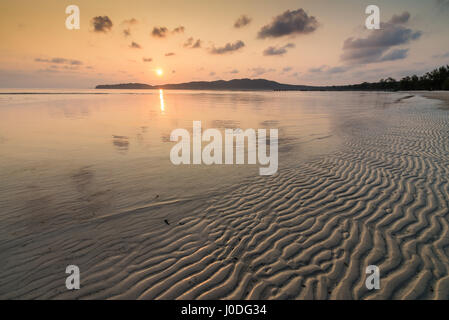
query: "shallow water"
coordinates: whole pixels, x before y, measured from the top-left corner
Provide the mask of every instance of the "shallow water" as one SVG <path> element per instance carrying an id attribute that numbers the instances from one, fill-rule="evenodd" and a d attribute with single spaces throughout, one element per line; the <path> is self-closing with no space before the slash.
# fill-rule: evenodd
<path id="1" fill-rule="evenodd" d="M 414 127 L 414 123 L 434 125 L 439 116 L 432 112 L 432 119 L 417 111 L 417 105 L 432 108 L 437 104 L 418 97 L 396 102 L 407 94 L 395 93 L 333 92 L 229 92 L 173 91 L 94 91 L 54 91 L 50 94 L 7 94 L 0 94 L 0 261 L 0 297 L 12 298 L 61 297 L 157 297 L 166 291 L 166 297 L 176 297 L 184 294 L 188 284 L 172 293 L 160 288 L 169 276 L 157 273 L 166 265 L 183 263 L 183 257 L 189 256 L 187 264 L 195 268 L 204 268 L 211 257 L 198 252 L 215 236 L 205 221 L 220 212 L 216 220 L 240 217 L 226 222 L 236 234 L 227 245 L 251 231 L 252 220 L 240 219 L 249 211 L 265 210 L 249 194 L 256 190 L 268 198 L 275 196 L 263 206 L 283 206 L 292 196 L 282 199 L 279 194 L 293 192 L 299 182 L 292 178 L 285 187 L 283 178 L 299 170 L 295 175 L 303 183 L 322 178 L 308 172 L 308 163 L 316 163 L 333 168 L 339 173 L 338 162 L 326 157 L 345 147 L 342 158 L 359 152 L 365 156 L 378 147 L 388 152 L 388 143 L 398 140 L 407 143 L 406 131 Z M 192 120 L 200 120 L 204 128 L 277 128 L 279 132 L 279 173 L 272 177 L 258 177 L 258 165 L 221 166 L 175 166 L 170 162 L 169 153 L 174 143 L 169 141 L 171 131 L 177 128 L 192 129 Z M 72 263 L 80 265 L 87 288 L 76 293 L 67 293 L 64 286 L 65 266 Z M 343 176 L 368 158 L 361 157 L 345 165 Z M 320 199 L 311 203 L 305 214 L 326 205 Z M 189 275 L 180 276 L 181 265 L 170 281 L 188 279 Z M 409 150 L 420 147 L 421 136 L 412 141 Z M 157 245 L 164 243 L 164 233 L 171 240 L 161 250 Z M 368 170 L 355 174 L 354 180 L 370 174 Z M 422 146 L 424 154 L 432 152 L 432 146 Z M 195 267 L 195 253 L 204 260 Z M 332 182 L 327 182 L 319 190 L 326 190 Z M 351 188 L 364 186 L 351 181 Z M 169 231 L 174 226 L 186 230 Z M 199 290 L 195 297 L 208 292 Z M 445 149 L 435 145 L 438 152 Z M 243 293 L 235 297 L 245 298 Z M 262 297 L 272 296 L 266 292 Z M 128 296 L 119 296 L 126 291 Z"/>
<path id="2" fill-rule="evenodd" d="M 191 131 L 193 120 L 201 120 L 203 129 L 212 128 L 270 129 L 275 128 L 279 130 L 279 170 L 288 165 L 293 161 L 326 152 L 338 144 L 338 127 L 342 119 L 352 116 L 353 108 L 360 104 L 381 105 L 392 98 L 385 95 L 371 94 L 314 93 L 288 92 L 279 93 L 267 92 L 237 92 L 155 91 L 116 92 L 98 91 L 105 94 L 88 94 L 96 91 L 88 90 L 65 94 L 69 90 L 29 90 L 26 92 L 54 94 L 0 95 L 0 164 L 2 217 L 14 215 L 15 211 L 30 210 L 34 208 L 24 208 L 25 203 L 41 203 L 40 199 L 51 199 L 42 210 L 48 211 L 47 215 L 55 216 L 77 207 L 77 211 L 93 211 L 85 214 L 100 215 L 110 212 L 150 204 L 157 197 L 158 201 L 203 196 L 237 182 L 242 178 L 258 175 L 259 165 L 222 166 L 174 166 L 169 159 L 170 150 L 175 143 L 170 141 L 170 132 L 178 127 Z M 87 191 L 94 208 L 85 210 L 79 198 L 85 196 Z"/>

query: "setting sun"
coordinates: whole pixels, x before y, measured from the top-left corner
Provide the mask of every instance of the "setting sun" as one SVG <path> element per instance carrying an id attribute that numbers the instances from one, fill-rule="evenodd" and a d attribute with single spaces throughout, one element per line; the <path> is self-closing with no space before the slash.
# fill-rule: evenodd
<path id="1" fill-rule="evenodd" d="M 163 70 L 159 68 L 160 69 L 156 69 L 156 73 L 158 76 L 162 76 L 163 74 Z"/>

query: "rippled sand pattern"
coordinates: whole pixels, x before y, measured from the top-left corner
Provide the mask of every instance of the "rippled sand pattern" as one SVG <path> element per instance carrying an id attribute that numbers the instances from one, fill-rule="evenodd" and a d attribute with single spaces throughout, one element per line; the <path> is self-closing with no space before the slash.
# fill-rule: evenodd
<path id="1" fill-rule="evenodd" d="M 449 142 L 449 113 L 433 108 L 420 106 L 408 109 L 392 106 L 386 118 L 378 119 L 375 114 L 369 118 L 342 126 L 344 142 L 339 151 L 282 170 L 274 177 L 258 177 L 202 204 L 186 199 L 179 203 L 160 204 L 167 212 L 174 205 L 182 205 L 193 213 L 185 218 L 163 221 L 161 217 L 159 227 L 146 229 L 150 222 L 145 213 L 148 208 L 99 219 L 64 231 L 71 237 L 58 238 L 59 230 L 42 235 L 43 240 L 38 242 L 23 242 L 23 248 L 13 241 L 1 246 L 2 251 L 16 248 L 18 259 L 6 263 L 7 269 L 1 269 L 0 298 L 65 298 L 166 299 L 449 299 Z M 77 261 L 82 271 L 82 290 L 70 292 L 60 289 L 65 277 L 52 274 L 72 261 Z M 365 286 L 367 265 L 379 265 L 381 278 L 381 290 L 368 291 Z M 19 279 L 21 263 L 35 264 L 35 269 Z M 119 227 L 121 237 L 115 236 Z"/>

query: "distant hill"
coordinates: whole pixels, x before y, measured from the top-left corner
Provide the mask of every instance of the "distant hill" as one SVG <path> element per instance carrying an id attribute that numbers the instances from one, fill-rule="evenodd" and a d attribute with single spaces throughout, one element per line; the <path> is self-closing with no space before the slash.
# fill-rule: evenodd
<path id="1" fill-rule="evenodd" d="M 367 82 L 352 85 L 330 86 L 311 86 L 283 84 L 277 82 L 264 79 L 235 79 L 227 81 L 222 80 L 214 81 L 203 81 L 173 84 L 168 84 L 157 86 L 153 86 L 145 84 L 134 83 L 107 85 L 98 85 L 95 89 L 173 89 L 196 90 L 253 90 L 286 91 L 354 91 L 360 90 L 367 91 L 387 91 L 410 90 L 449 90 L 449 65 L 446 65 L 425 74 L 420 77 L 416 75 L 405 77 L 400 80 L 396 80 L 392 78 L 382 79 L 378 82 L 371 83 Z"/>
<path id="2" fill-rule="evenodd" d="M 146 84 L 134 83 L 103 85 L 97 85 L 95 89 L 167 89 L 190 90 L 271 90 L 269 91 L 278 90 L 320 90 L 320 87 L 316 87 L 299 85 L 282 84 L 277 82 L 264 79 L 234 79 L 227 81 L 223 80 L 213 81 L 201 81 L 184 83 L 153 86 Z"/>
<path id="3" fill-rule="evenodd" d="M 124 84 L 120 84 L 104 85 L 97 85 L 95 89 L 156 89 L 156 87 L 150 86 L 152 85 L 137 83 L 128 83 Z"/>

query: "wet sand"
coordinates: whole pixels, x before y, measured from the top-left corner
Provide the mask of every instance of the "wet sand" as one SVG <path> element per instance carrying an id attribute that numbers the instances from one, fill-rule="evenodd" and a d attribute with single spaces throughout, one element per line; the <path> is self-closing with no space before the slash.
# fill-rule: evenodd
<path id="1" fill-rule="evenodd" d="M 420 95 L 427 98 L 431 99 L 435 99 L 439 100 L 443 102 L 443 105 L 440 107 L 445 110 L 449 110 L 449 91 L 438 91 L 436 92 L 419 92 Z"/>
<path id="2" fill-rule="evenodd" d="M 382 104 L 364 114 L 353 112 L 351 117 L 344 117 L 337 131 L 343 142 L 336 150 L 280 168 L 279 173 L 271 177 L 249 177 L 217 194 L 201 198 L 153 199 L 150 204 L 124 210 L 105 209 L 102 204 L 111 202 L 114 196 L 105 191 L 99 194 L 94 187 L 95 173 L 87 167 L 73 173 L 72 178 L 87 204 L 103 207 L 101 211 L 74 224 L 65 225 L 60 221 L 53 221 L 54 225 L 45 221 L 50 199 L 43 197 L 29 204 L 35 212 L 16 212 L 36 218 L 15 231 L 0 226 L 3 237 L 0 243 L 0 298 L 13 299 L 33 298 L 48 299 L 449 299 L 449 146 L 448 142 L 449 113 L 439 109 L 437 103 L 418 96 L 402 99 L 398 93 L 391 104 Z M 73 263 L 81 268 L 81 290 L 67 291 L 64 287 L 65 275 L 61 270 Z M 381 290 L 369 291 L 365 285 L 365 268 L 370 265 L 380 266 Z"/>

